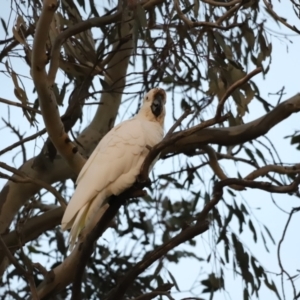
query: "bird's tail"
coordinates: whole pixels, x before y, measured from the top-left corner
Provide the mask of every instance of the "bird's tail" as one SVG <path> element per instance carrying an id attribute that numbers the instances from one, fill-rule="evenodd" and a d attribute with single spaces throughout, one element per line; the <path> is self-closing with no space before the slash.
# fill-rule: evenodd
<path id="1" fill-rule="evenodd" d="M 69 236 L 69 250 L 72 251 L 80 233 L 82 232 L 83 236 L 89 233 L 96 225 L 98 223 L 109 206 L 108 202 L 104 204 L 105 200 L 102 193 L 98 193 L 97 197 L 85 204 L 78 212 L 72 225 L 71 230 Z"/>
<path id="2" fill-rule="evenodd" d="M 69 251 L 72 251 L 76 242 L 77 239 L 82 229 L 84 228 L 85 224 L 86 217 L 90 206 L 90 202 L 88 202 L 81 208 L 77 214 L 72 226 L 69 236 Z"/>

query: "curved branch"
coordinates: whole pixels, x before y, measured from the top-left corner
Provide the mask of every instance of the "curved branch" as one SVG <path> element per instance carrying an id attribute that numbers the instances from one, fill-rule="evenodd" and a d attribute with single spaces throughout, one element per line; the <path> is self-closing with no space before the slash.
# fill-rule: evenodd
<path id="1" fill-rule="evenodd" d="M 165 255 L 165 254 L 179 245 L 187 241 L 192 239 L 208 230 L 209 224 L 204 218 L 193 225 L 188 227 L 183 230 L 177 235 L 165 243 L 146 255 L 142 260 L 123 276 L 123 277 L 117 285 L 109 294 L 104 300 L 109 300 L 122 299 L 126 291 L 132 284 L 136 277 L 147 269 L 151 265 L 157 260 Z"/>
<path id="2" fill-rule="evenodd" d="M 187 28 L 203 27 L 207 27 L 216 28 L 222 30 L 229 30 L 235 27 L 243 25 L 241 24 L 243 23 L 234 23 L 227 26 L 222 26 L 218 24 L 224 20 L 221 20 L 216 23 L 209 22 L 203 21 L 193 21 L 186 17 L 184 13 L 181 11 L 179 3 L 179 0 L 174 0 L 174 7 L 178 15 L 179 19 L 180 19 L 189 27 Z M 238 9 L 240 6 L 241 5 L 237 5 L 234 9 Z M 233 2 L 240 3 L 240 0 L 236 1 L 231 1 Z M 228 4 L 230 3 L 225 3 Z"/>
<path id="3" fill-rule="evenodd" d="M 87 129 L 91 133 L 96 133 L 102 137 L 113 126 L 121 101 L 122 93 L 124 89 L 126 81 L 126 76 L 128 64 L 132 53 L 133 45 L 132 39 L 128 39 L 125 43 L 119 44 L 118 42 L 114 44 L 113 52 L 114 51 L 118 50 L 117 54 L 113 56 L 107 67 L 107 76 L 113 83 L 113 88 L 112 92 L 102 94 L 100 102 L 103 103 L 99 107 L 92 121 Z M 77 265 L 80 261 L 82 248 L 81 243 L 77 243 L 77 244 L 72 252 L 64 261 L 64 262 L 53 270 L 55 278 L 53 282 L 47 282 L 45 279 L 38 288 L 38 295 L 41 298 L 51 295 L 59 291 L 72 282 L 76 273 Z M 129 35 L 132 27 L 132 21 L 129 22 L 132 18 L 131 14 L 125 9 L 122 16 L 123 20 L 120 26 L 120 34 L 119 39 L 128 35 Z M 81 135 L 84 141 L 87 141 L 85 130 Z M 95 146 L 93 141 L 91 144 L 92 148 Z M 113 211 L 108 212 L 113 214 Z"/>
<path id="4" fill-rule="evenodd" d="M 244 179 L 247 180 L 252 180 L 266 175 L 270 172 L 272 172 L 280 174 L 293 174 L 300 173 L 300 164 L 297 164 L 293 166 L 285 166 L 271 165 L 267 165 L 257 169 L 248 174 Z"/>
<path id="5" fill-rule="evenodd" d="M 276 20 L 278 21 L 291 30 L 297 33 L 298 34 L 300 34 L 300 30 L 295 27 L 295 25 L 293 25 L 293 26 L 286 22 L 286 19 L 283 18 L 278 15 L 277 14 L 272 8 L 272 4 L 267 2 L 267 0 L 263 0 L 264 3 L 266 7 L 267 12 Z"/>
<path id="6" fill-rule="evenodd" d="M 32 76 L 38 96 L 41 110 L 47 131 L 51 140 L 60 154 L 61 154 L 77 175 L 86 161 L 85 160 L 78 151 L 77 147 L 71 143 L 67 133 L 65 132 L 63 124 L 60 117 L 54 93 L 52 88 L 52 84 L 48 82 L 48 78 L 46 72 L 45 67 L 47 60 L 45 49 L 45 47 L 51 22 L 58 5 L 57 0 L 44 0 L 43 5 L 42 12 L 38 21 L 33 44 L 32 59 Z"/>
<path id="7" fill-rule="evenodd" d="M 55 80 L 56 74 L 59 66 L 60 50 L 63 43 L 70 37 L 77 34 L 89 29 L 93 27 L 100 27 L 104 25 L 110 24 L 114 22 L 120 21 L 122 15 L 121 11 L 117 11 L 115 14 L 101 17 L 97 17 L 89 19 L 73 25 L 73 26 L 61 32 L 56 38 L 53 45 L 51 55 L 51 59 L 49 71 L 48 76 L 49 84 L 53 84 Z"/>
<path id="8" fill-rule="evenodd" d="M 283 243 L 287 230 L 292 218 L 293 214 L 300 211 L 300 207 L 295 207 L 297 208 L 293 208 L 290 213 L 288 219 L 286 223 L 281 237 L 277 248 L 277 257 L 279 266 L 281 270 L 281 276 L 284 274 L 286 274 L 292 286 L 294 299 L 297 299 L 296 293 L 296 289 L 294 284 L 293 279 L 289 273 L 284 269 L 281 259 L 280 250 L 281 252 L 281 247 Z"/>
<path id="9" fill-rule="evenodd" d="M 225 92 L 225 93 L 219 102 L 217 108 L 215 117 L 218 119 L 219 117 L 220 119 L 223 109 L 224 105 L 226 101 L 229 97 L 236 89 L 244 84 L 249 81 L 252 77 L 256 75 L 262 71 L 262 67 L 258 67 L 248 74 L 242 78 L 231 85 Z"/>
<path id="10" fill-rule="evenodd" d="M 242 0 L 233 0 L 229 2 L 222 2 L 210 0 L 200 0 L 203 2 L 211 5 L 214 6 L 227 7 L 232 6 L 236 4 L 238 4 L 242 2 Z"/>
<path id="11" fill-rule="evenodd" d="M 112 51 L 118 50 L 117 54 L 112 58 L 107 67 L 109 79 L 113 82 L 114 92 L 106 93 L 101 93 L 100 104 L 92 121 L 80 134 L 77 138 L 78 144 L 83 146 L 79 150 L 85 158 L 89 156 L 103 136 L 112 128 L 120 106 L 122 94 L 126 83 L 126 75 L 129 61 L 132 51 L 132 40 L 128 39 L 126 43 L 122 43 L 120 47 L 119 43 L 114 43 Z M 27 200 L 40 190 L 40 186 L 33 183 L 27 183 L 25 184 L 8 181 L 0 193 L 0 233 L 5 235 L 14 217 L 19 210 L 21 206 L 25 204 Z M 29 160 L 20 167 L 20 170 L 33 178 L 37 178 L 49 184 L 75 177 L 76 176 L 67 163 L 58 154 L 53 160 L 42 154 Z M 128 19 L 132 19 L 130 14 L 124 12 L 125 23 L 121 25 L 120 33 L 124 37 L 129 35 L 132 26 Z M 0 274 L 3 273 L 6 267 L 5 256 L 0 256 Z M 108 81 L 105 75 L 105 81 Z M 64 276 L 65 272 L 60 274 Z M 53 227 L 58 224 L 56 222 Z"/>

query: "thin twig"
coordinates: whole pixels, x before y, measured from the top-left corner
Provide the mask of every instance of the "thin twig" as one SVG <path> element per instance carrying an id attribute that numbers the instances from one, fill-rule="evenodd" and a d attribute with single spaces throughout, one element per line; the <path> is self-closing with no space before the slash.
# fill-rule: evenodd
<path id="1" fill-rule="evenodd" d="M 99 27 L 119 21 L 121 18 L 121 11 L 117 11 L 115 14 L 107 16 L 91 18 L 76 24 L 61 32 L 56 38 L 53 44 L 50 65 L 48 75 L 48 80 L 50 83 L 54 83 L 59 64 L 60 50 L 61 46 L 67 39 L 73 35 L 79 34 L 79 33 L 87 30 L 93 27 Z"/>
<path id="2" fill-rule="evenodd" d="M 168 138 L 182 122 L 187 116 L 195 112 L 193 111 L 192 111 L 188 109 L 186 110 L 185 110 L 183 114 L 179 117 L 169 130 L 165 136 L 165 138 Z"/>
<path id="3" fill-rule="evenodd" d="M 132 299 L 133 300 L 151 300 L 158 296 L 165 296 L 169 298 L 171 300 L 175 300 L 169 293 L 169 292 L 158 291 L 154 291 L 143 295 L 141 295 L 136 298 Z"/>
<path id="4" fill-rule="evenodd" d="M 12 254 L 8 248 L 7 247 L 0 234 L 0 242 L 2 250 L 4 250 L 5 253 L 9 260 L 21 274 L 26 280 L 28 276 L 28 275 L 27 271 L 23 268 Z"/>
<path id="5" fill-rule="evenodd" d="M 203 27 L 207 27 L 214 28 L 222 30 L 229 30 L 235 27 L 241 26 L 243 24 L 241 23 L 237 23 L 231 24 L 227 26 L 222 26 L 217 23 L 208 22 L 204 21 L 193 21 L 186 17 L 184 13 L 182 12 L 180 8 L 179 2 L 178 0 L 174 0 L 174 6 L 179 18 L 189 27 L 187 28 Z M 237 3 L 240 2 L 239 0 Z"/>
<path id="6" fill-rule="evenodd" d="M 0 102 L 10 105 L 22 108 L 29 111 L 39 114 L 41 114 L 41 111 L 31 107 L 23 104 L 21 103 L 15 102 L 5 99 L 1 97 L 0 98 Z"/>
<path id="7" fill-rule="evenodd" d="M 32 135 L 9 146 L 0 151 L 0 156 L 9 151 L 29 141 L 33 140 L 38 137 L 46 133 L 47 132 L 46 129 L 42 129 L 42 130 Z"/>
<path id="8" fill-rule="evenodd" d="M 254 76 L 262 71 L 262 67 L 259 67 L 257 68 L 242 78 L 234 83 L 228 88 L 223 96 L 219 102 L 216 113 L 215 117 L 216 119 L 220 118 L 223 110 L 224 105 L 226 101 L 232 93 L 236 89 L 244 84 Z"/>
<path id="9" fill-rule="evenodd" d="M 290 281 L 293 289 L 294 299 L 296 299 L 296 290 L 293 282 L 291 277 L 288 272 L 284 269 L 281 260 L 280 251 L 289 225 L 292 218 L 293 214 L 300 211 L 300 207 L 295 207 L 297 208 L 293 208 L 290 213 L 287 221 L 283 231 L 282 236 L 279 242 L 277 249 L 277 255 L 278 263 L 282 273 L 286 274 Z"/>
<path id="10" fill-rule="evenodd" d="M 33 273 L 33 269 L 32 262 L 24 252 L 23 249 L 22 245 L 20 245 L 20 257 L 22 260 L 27 269 L 27 280 L 30 288 L 31 294 L 33 300 L 39 300 L 39 299 L 36 286 L 35 283 Z"/>
<path id="11" fill-rule="evenodd" d="M 264 0 L 263 1 L 266 6 L 267 13 L 268 11 L 273 17 L 273 18 L 281 23 L 290 29 L 298 34 L 300 34 L 300 30 L 298 29 L 293 25 L 293 26 L 286 22 L 286 19 L 279 16 L 276 13 L 272 8 L 272 4 L 267 2 L 268 1 Z"/>

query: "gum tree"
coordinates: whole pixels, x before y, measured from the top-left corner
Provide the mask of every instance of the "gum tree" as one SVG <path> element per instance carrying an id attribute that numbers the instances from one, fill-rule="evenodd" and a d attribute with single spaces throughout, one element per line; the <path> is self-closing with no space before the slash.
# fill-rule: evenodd
<path id="1" fill-rule="evenodd" d="M 278 298 L 285 297 L 285 292 L 275 285 L 272 277 L 238 236 L 248 230 L 256 243 L 260 234 L 265 245 L 273 240 L 271 233 L 256 220 L 246 201 L 238 198 L 253 189 L 299 197 L 300 167 L 297 161 L 282 163 L 272 142 L 264 137 L 272 128 L 300 110 L 300 95 L 279 101 L 275 106 L 262 97 L 253 77 L 260 73 L 268 77 L 273 52 L 271 40 L 274 36 L 265 24 L 273 20 L 283 29 L 298 34 L 299 30 L 268 1 L 158 0 L 102 1 L 36 0 L 32 1 L 12 1 L 9 8 L 10 16 L 1 18 L 2 30 L 0 57 L 2 78 L 11 83 L 11 99 L 0 97 L 1 107 L 8 107 L 2 118 L 2 133 L 16 136 L 18 141 L 1 148 L 0 175 L 4 183 L 0 196 L 0 270 L 2 275 L 1 290 L 4 296 L 19 299 L 20 295 L 37 299 L 49 297 L 80 299 L 172 299 L 180 284 L 167 267 L 172 263 L 183 267 L 186 258 L 208 271 L 199 274 L 190 290 L 191 299 L 209 299 L 226 290 L 229 294 L 233 291 L 225 285 L 227 268 L 240 277 L 244 299 L 258 296 L 263 282 Z M 155 86 L 163 87 L 168 93 L 168 119 L 171 125 L 163 141 L 150 150 L 135 186 L 119 196 L 110 198 L 110 208 L 95 228 L 87 231 L 70 255 L 67 251 L 67 235 L 62 233 L 59 226 L 64 210 L 73 191 L 76 177 L 97 143 L 114 126 L 116 118 L 130 117 L 137 111 L 144 93 Z M 278 246 L 278 262 L 282 280 L 289 279 L 294 299 L 300 296 L 294 282 L 296 276 L 287 272 L 280 259 L 283 236 Z M 248 123 L 242 119 L 248 114 L 250 101 L 259 101 L 265 111 Z M 148 179 L 147 168 L 158 154 L 164 167 L 158 169 Z M 214 241 L 207 256 L 201 249 L 201 239 L 211 235 Z M 289 140 L 299 148 L 299 132 L 291 130 Z M 299 5 L 292 0 L 287 3 L 299 18 Z M 238 220 L 239 230 L 231 229 L 232 220 Z M 290 213 L 285 233 L 292 216 L 299 208 L 295 208 Z M 22 111 L 24 119 L 11 118 Z M 231 167 L 225 171 L 221 166 L 228 162 Z"/>

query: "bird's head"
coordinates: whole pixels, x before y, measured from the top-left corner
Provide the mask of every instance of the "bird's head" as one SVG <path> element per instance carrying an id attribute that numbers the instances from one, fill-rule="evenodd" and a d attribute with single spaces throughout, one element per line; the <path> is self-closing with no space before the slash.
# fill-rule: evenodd
<path id="1" fill-rule="evenodd" d="M 166 93 L 164 89 L 158 88 L 153 88 L 155 89 L 151 89 L 145 96 L 144 99 L 143 104 L 139 112 L 139 115 L 143 115 L 145 117 L 150 121 L 154 121 L 158 122 L 163 126 L 164 119 L 165 115 Z"/>

